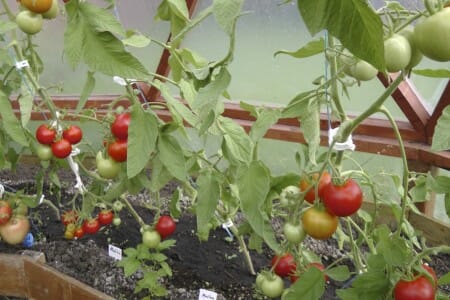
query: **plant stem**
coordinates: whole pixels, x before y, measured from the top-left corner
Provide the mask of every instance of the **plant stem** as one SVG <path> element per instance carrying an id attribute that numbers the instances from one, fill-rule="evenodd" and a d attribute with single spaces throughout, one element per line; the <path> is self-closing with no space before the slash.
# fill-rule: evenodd
<path id="1" fill-rule="evenodd" d="M 383 106 L 381 106 L 378 111 L 384 114 L 388 119 L 394 131 L 394 133 L 399 144 L 400 152 L 402 160 L 403 168 L 403 193 L 401 201 L 401 211 L 400 218 L 396 234 L 399 236 L 401 232 L 402 225 L 404 221 L 405 216 L 407 207 L 408 187 L 408 181 L 409 173 L 408 164 L 404 147 L 404 144 L 397 125 L 393 117 L 387 109 Z"/>
<path id="2" fill-rule="evenodd" d="M 245 242 L 242 235 L 239 234 L 237 227 L 234 224 L 229 228 L 236 237 L 238 241 L 240 248 L 244 255 L 245 260 L 248 268 L 251 275 L 256 275 L 249 251 L 248 250 Z"/>
<path id="3" fill-rule="evenodd" d="M 210 6 L 203 11 L 194 19 L 185 26 L 170 42 L 171 45 L 178 45 L 178 44 L 183 37 L 191 30 L 205 19 L 214 12 L 212 6 Z"/>
<path id="4" fill-rule="evenodd" d="M 130 212 L 137 221 L 141 227 L 145 226 L 146 225 L 142 218 L 140 216 L 136 211 L 134 208 L 125 196 L 122 195 L 120 198 L 121 200 L 126 206 Z"/>
<path id="5" fill-rule="evenodd" d="M 334 55 L 329 59 L 330 71 L 330 86 L 331 98 L 337 110 L 340 121 L 343 121 L 347 119 L 344 109 L 341 103 L 338 90 L 337 71 L 337 57 L 338 56 Z M 328 42 L 329 48 L 334 49 L 335 43 L 334 44 L 334 39 L 332 36 L 328 36 Z"/>

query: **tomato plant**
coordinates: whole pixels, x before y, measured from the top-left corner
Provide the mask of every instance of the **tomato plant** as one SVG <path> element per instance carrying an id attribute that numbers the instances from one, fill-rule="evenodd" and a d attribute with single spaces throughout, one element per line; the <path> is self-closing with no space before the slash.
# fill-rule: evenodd
<path id="1" fill-rule="evenodd" d="M 51 146 L 52 152 L 55 157 L 60 158 L 65 158 L 69 156 L 71 154 L 72 150 L 72 144 L 68 141 L 66 139 L 62 138 L 54 142 Z"/>
<path id="2" fill-rule="evenodd" d="M 361 189 L 356 181 L 352 179 L 348 179 L 342 184 L 336 184 L 332 183 L 326 186 L 324 190 L 323 201 L 326 208 L 331 214 L 342 217 L 349 216 L 353 214 L 358 211 L 362 204 L 363 194 Z"/>
<path id="3" fill-rule="evenodd" d="M 272 298 L 276 298 L 281 296 L 284 290 L 284 285 L 283 281 L 281 277 L 274 274 L 267 274 L 262 280 L 261 278 L 260 286 L 261 292 L 267 297 Z"/>
<path id="4" fill-rule="evenodd" d="M 42 15 L 33 12 L 28 10 L 23 10 L 17 14 L 16 19 L 17 26 L 25 33 L 32 35 L 37 33 L 41 31 L 43 26 L 43 19 Z"/>
<path id="5" fill-rule="evenodd" d="M 325 186 L 329 184 L 331 181 L 331 176 L 328 172 L 324 171 L 321 175 L 319 180 L 319 175 L 318 173 L 314 173 L 311 177 L 312 178 L 302 178 L 299 184 L 301 191 L 307 191 L 304 197 L 305 200 L 310 203 L 313 204 L 316 198 L 316 194 L 315 187 L 316 183 L 317 185 L 319 199 L 323 197 L 323 193 Z"/>
<path id="6" fill-rule="evenodd" d="M 435 287 L 425 276 L 420 276 L 416 278 L 411 280 L 400 279 L 395 286 L 394 291 L 394 300 L 408 300 L 412 299 L 417 300 L 435 300 Z"/>
<path id="7" fill-rule="evenodd" d="M 79 216 L 77 211 L 73 210 L 67 210 L 66 212 L 65 210 L 61 216 L 61 222 L 62 222 L 64 226 L 68 226 L 70 224 L 75 224 L 78 220 Z"/>
<path id="8" fill-rule="evenodd" d="M 115 160 L 117 162 L 123 162 L 127 160 L 127 140 L 117 140 L 112 143 L 108 145 L 108 152 L 109 156 Z"/>
<path id="9" fill-rule="evenodd" d="M 128 128 L 131 120 L 131 116 L 130 113 L 126 112 L 124 113 L 118 114 L 115 119 L 111 125 L 111 132 L 117 139 L 122 140 L 126 140 L 128 137 Z"/>
<path id="10" fill-rule="evenodd" d="M 295 259 L 292 254 L 288 253 L 287 253 L 281 256 L 274 255 L 271 261 L 271 264 L 275 273 L 276 274 L 282 277 L 287 277 L 294 273 L 296 269 L 296 264 Z"/>
<path id="11" fill-rule="evenodd" d="M 432 60 L 444 62 L 446 61 L 450 61 L 450 25 L 448 21 L 450 17 L 450 7 L 447 7 L 442 10 L 428 17 L 414 27 L 414 40 L 417 46 L 424 55 Z"/>
<path id="12" fill-rule="evenodd" d="M 314 207 L 310 207 L 303 213 L 302 217 L 302 221 L 303 227 L 306 233 L 310 236 L 316 239 L 326 239 L 331 237 L 336 230 L 338 225 L 338 217 L 335 216 L 324 210 Z"/>
<path id="13" fill-rule="evenodd" d="M 6 243 L 14 245 L 22 242 L 25 238 L 30 229 L 30 224 L 28 218 L 23 216 L 12 216 L 7 223 L 0 225 L 0 236 Z"/>
<path id="14" fill-rule="evenodd" d="M 42 13 L 46 12 L 51 8 L 53 0 L 20 0 L 20 3 L 29 10 L 35 13 Z"/>
<path id="15" fill-rule="evenodd" d="M 114 213 L 110 210 L 101 210 L 98 214 L 97 218 L 100 224 L 103 225 L 108 225 L 112 223 L 114 217 Z"/>
<path id="16" fill-rule="evenodd" d="M 47 145 L 51 145 L 55 141 L 56 135 L 56 130 L 53 128 L 48 127 L 46 124 L 41 124 L 36 130 L 35 134 L 37 141 L 41 144 Z"/>
<path id="17" fill-rule="evenodd" d="M 81 128 L 75 125 L 71 125 L 66 129 L 64 130 L 62 135 L 64 139 L 65 139 L 71 143 L 72 144 L 76 144 L 80 142 L 82 138 L 83 134 Z"/>
<path id="18" fill-rule="evenodd" d="M 159 233 L 157 231 L 153 230 L 147 230 L 142 233 L 142 243 L 149 248 L 153 249 L 158 247 L 161 241 L 161 237 Z"/>
<path id="19" fill-rule="evenodd" d="M 8 201 L 0 200 L 0 225 L 7 223 L 10 219 L 12 215 L 13 211 Z"/>
<path id="20" fill-rule="evenodd" d="M 100 223 L 98 219 L 96 218 L 92 218 L 84 221 L 82 225 L 82 230 L 83 228 L 84 233 L 89 234 L 93 234 L 97 233 L 100 228 Z"/>
<path id="21" fill-rule="evenodd" d="M 163 239 L 173 234 L 176 228 L 176 224 L 172 217 L 167 215 L 164 215 L 160 216 L 155 226 L 156 231 L 160 234 L 161 238 Z"/>

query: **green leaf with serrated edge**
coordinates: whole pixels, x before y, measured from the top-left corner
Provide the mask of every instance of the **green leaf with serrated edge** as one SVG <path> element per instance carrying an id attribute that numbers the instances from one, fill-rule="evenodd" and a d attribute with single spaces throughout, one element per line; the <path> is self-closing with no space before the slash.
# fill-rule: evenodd
<path id="1" fill-rule="evenodd" d="M 182 193 L 178 187 L 173 193 L 170 199 L 169 206 L 169 210 L 171 215 L 175 218 L 179 218 L 181 214 L 181 211 L 180 202 L 182 199 Z"/>
<path id="2" fill-rule="evenodd" d="M 305 273 L 301 275 L 301 280 L 297 280 L 295 283 L 290 286 L 289 291 L 282 299 L 285 300 L 316 300 L 321 299 L 325 289 L 325 282 L 323 273 L 319 269 L 315 268 L 308 268 Z"/>
<path id="3" fill-rule="evenodd" d="M 78 114 L 84 107 L 88 99 L 95 87 L 96 81 L 94 76 L 94 72 L 88 71 L 87 73 L 86 80 L 79 98 L 75 112 L 75 114 Z"/>
<path id="4" fill-rule="evenodd" d="M 411 71 L 415 74 L 428 77 L 437 78 L 450 78 L 450 70 L 448 69 L 414 69 Z"/>
<path id="5" fill-rule="evenodd" d="M 310 91 L 303 92 L 295 96 L 287 105 L 283 110 L 282 113 L 282 118 L 289 118 L 302 116 L 304 114 L 305 108 L 308 105 L 311 95 L 315 93 L 317 91 L 313 90 L 312 90 Z"/>
<path id="6" fill-rule="evenodd" d="M 217 23 L 221 29 L 225 31 L 229 35 L 231 35 L 233 31 L 234 23 L 238 17 L 239 17 L 244 0 L 213 0 L 213 13 Z"/>
<path id="7" fill-rule="evenodd" d="M 432 147 L 431 145 L 432 150 L 437 151 L 450 150 L 450 104 L 442 110 L 442 114 L 439 118 L 437 122 L 433 136 L 432 143 Z"/>
<path id="8" fill-rule="evenodd" d="M 174 14 L 178 17 L 182 19 L 187 21 L 189 18 L 189 13 L 186 1 L 182 0 L 165 0 L 167 1 L 172 12 Z"/>
<path id="9" fill-rule="evenodd" d="M 357 276 L 353 282 L 352 285 L 354 288 L 359 290 L 361 296 L 364 296 L 363 299 L 384 299 L 383 295 L 385 295 L 389 289 L 389 279 L 384 271 L 368 271 Z"/>
<path id="10" fill-rule="evenodd" d="M 216 122 L 220 123 L 220 128 L 223 134 L 222 150 L 225 156 L 230 162 L 234 162 L 249 163 L 252 158 L 253 148 L 254 147 L 253 143 L 246 133 L 244 129 L 233 120 L 225 117 L 219 116 Z"/>
<path id="11" fill-rule="evenodd" d="M 346 289 L 340 289 L 336 290 L 336 295 L 340 298 L 338 299 L 347 300 L 360 300 L 361 298 L 357 289 L 352 288 L 348 288 Z"/>
<path id="12" fill-rule="evenodd" d="M 209 235 L 210 228 L 208 224 L 213 217 L 220 197 L 220 186 L 219 181 L 216 174 L 210 170 L 206 170 L 200 174 L 197 180 L 198 190 L 196 210 L 197 226 L 198 235 L 201 240 L 207 240 Z"/>
<path id="13" fill-rule="evenodd" d="M 326 270 L 326 275 L 327 275 L 334 280 L 339 281 L 343 281 L 347 280 L 350 276 L 351 273 L 350 272 L 347 266 L 343 265 L 341 266 L 337 266 Z"/>
<path id="14" fill-rule="evenodd" d="M 185 162 L 183 151 L 179 143 L 173 136 L 165 134 L 161 134 L 158 140 L 157 146 L 159 154 L 160 159 L 163 164 L 172 175 L 176 178 L 181 181 L 185 181 L 187 177 L 186 167 Z"/>
<path id="15" fill-rule="evenodd" d="M 191 106 L 197 96 L 197 93 L 195 89 L 194 88 L 193 84 L 183 79 L 181 79 L 179 83 L 181 94 L 183 98 L 187 102 L 189 106 Z"/>
<path id="16" fill-rule="evenodd" d="M 123 258 L 122 260 L 118 262 L 118 265 L 124 269 L 124 275 L 127 277 L 131 276 L 133 274 L 140 269 L 141 264 L 140 261 L 134 258 Z"/>
<path id="17" fill-rule="evenodd" d="M 268 129 L 278 121 L 281 116 L 281 111 L 278 109 L 272 109 L 266 108 L 260 112 L 256 120 L 253 124 L 249 133 L 249 135 L 253 142 L 257 142 L 262 139 L 265 135 Z"/>
<path id="18" fill-rule="evenodd" d="M 219 98 L 229 85 L 231 80 L 231 76 L 226 68 L 221 68 L 219 72 L 211 82 L 207 85 L 199 90 L 197 97 L 192 104 L 191 109 L 201 118 L 206 117 L 210 111 L 214 111 L 216 115 L 222 114 L 222 109 L 218 110 L 218 106 L 217 106 Z"/>
<path id="19" fill-rule="evenodd" d="M 450 177 L 442 175 L 434 176 L 434 178 L 431 174 L 427 174 L 426 183 L 428 188 L 432 191 L 436 193 L 446 193 L 450 192 Z"/>
<path id="20" fill-rule="evenodd" d="M 7 96 L 0 89 L 0 115 L 2 120 L 3 128 L 10 137 L 16 142 L 21 145 L 26 147 L 28 146 L 28 142 L 27 138 L 25 134 L 25 129 L 21 125 L 20 121 L 16 117 L 12 109 L 11 104 Z"/>
<path id="21" fill-rule="evenodd" d="M 270 223 L 270 220 L 263 210 L 263 208 L 270 185 L 270 173 L 266 166 L 261 161 L 252 161 L 248 167 L 243 172 L 241 177 L 239 178 L 238 183 L 242 211 L 255 233 L 261 236 L 269 247 L 276 252 L 279 252 L 280 246 L 277 241 Z"/>
<path id="22" fill-rule="evenodd" d="M 391 236 L 380 240 L 376 247 L 378 251 L 384 258 L 386 264 L 393 266 L 401 266 L 407 263 L 408 259 L 411 258 L 411 253 L 405 240 L 401 238 L 395 236 Z"/>
<path id="23" fill-rule="evenodd" d="M 316 162 L 316 153 L 319 148 L 320 144 L 320 114 L 319 105 L 318 101 L 310 101 L 309 105 L 308 105 L 304 115 L 300 118 L 302 132 L 304 136 L 306 142 L 308 146 L 310 163 L 311 161 L 314 165 Z"/>
<path id="24" fill-rule="evenodd" d="M 7 21 L 3 20 L 0 20 L 0 34 L 4 34 L 16 28 L 17 28 L 17 24 L 14 22 Z"/>
<path id="25" fill-rule="evenodd" d="M 184 61 L 189 63 L 196 68 L 202 68 L 208 66 L 209 62 L 208 60 L 193 50 L 191 49 L 184 48 L 180 49 L 175 50 L 177 53 L 183 60 Z"/>
<path id="26" fill-rule="evenodd" d="M 183 103 L 179 100 L 174 98 L 166 85 L 159 82 L 154 83 L 159 89 L 162 95 L 166 101 L 168 107 L 172 114 L 179 117 L 179 124 L 181 127 L 183 120 L 192 126 L 196 126 L 200 121 L 200 119 Z"/>
<path id="27" fill-rule="evenodd" d="M 26 127 L 31 118 L 31 116 L 33 108 L 33 97 L 30 93 L 29 89 L 24 85 L 22 85 L 21 88 L 21 93 L 18 98 L 20 108 L 21 126 Z"/>
<path id="28" fill-rule="evenodd" d="M 313 56 L 322 53 L 325 49 L 324 38 L 320 38 L 315 40 L 311 41 L 304 46 L 295 51 L 281 50 L 275 52 L 274 56 L 276 56 L 280 54 L 284 54 L 289 55 L 296 58 L 304 58 Z"/>
<path id="29" fill-rule="evenodd" d="M 447 274 L 441 276 L 440 278 L 439 276 L 438 285 L 442 286 L 440 285 L 446 285 L 450 284 L 450 272 L 445 273 Z"/>
<path id="30" fill-rule="evenodd" d="M 444 197 L 444 204 L 447 216 L 450 218 L 450 192 L 448 193 L 446 193 Z"/>
<path id="31" fill-rule="evenodd" d="M 131 106 L 131 119 L 128 132 L 127 165 L 127 174 L 128 178 L 132 178 L 141 172 L 146 166 L 151 154 L 154 152 L 157 139 L 159 133 L 157 117 L 151 112 L 144 111 L 139 102 Z"/>
<path id="32" fill-rule="evenodd" d="M 303 20 L 309 31 L 313 36 L 326 28 L 330 34 L 340 40 L 344 47 L 356 56 L 370 63 L 378 69 L 385 70 L 384 56 L 383 25 L 380 18 L 366 0 L 336 0 L 332 1 L 324 0 L 297 0 L 298 8 Z M 371 44 L 371 48 L 366 46 Z"/>
<path id="33" fill-rule="evenodd" d="M 78 13 L 83 16 L 84 20 L 88 23 L 91 29 L 97 32 L 110 32 L 121 36 L 125 36 L 126 34 L 125 30 L 115 16 L 106 10 L 96 5 L 86 1 L 82 1 L 84 2 L 79 2 Z"/>
<path id="34" fill-rule="evenodd" d="M 151 167 L 152 171 L 150 187 L 151 191 L 156 192 L 157 192 L 167 184 L 173 177 L 172 175 L 163 164 L 160 158 L 160 154 L 158 154 L 152 159 L 151 163 L 152 161 Z"/>
<path id="35" fill-rule="evenodd" d="M 413 202 L 422 202 L 427 200 L 427 181 L 426 177 L 418 177 L 414 182 L 414 186 L 409 190 L 409 194 Z"/>
<path id="36" fill-rule="evenodd" d="M 121 180 L 114 183 L 108 188 L 106 192 L 102 197 L 103 200 L 107 202 L 110 202 L 116 199 L 125 192 L 127 187 L 126 180 Z"/>
<path id="37" fill-rule="evenodd" d="M 126 36 L 126 38 L 122 39 L 122 43 L 126 46 L 129 46 L 137 48 L 142 48 L 146 47 L 151 43 L 151 39 L 144 35 L 138 32 L 134 31 L 127 31 Z"/>

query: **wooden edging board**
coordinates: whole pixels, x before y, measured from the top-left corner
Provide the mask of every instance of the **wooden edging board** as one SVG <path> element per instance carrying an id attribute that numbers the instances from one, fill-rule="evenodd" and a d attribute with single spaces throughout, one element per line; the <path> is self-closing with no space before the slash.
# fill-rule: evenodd
<path id="1" fill-rule="evenodd" d="M 429 217 L 425 215 L 416 213 L 410 210 L 407 215 L 407 219 L 416 230 L 423 234 L 429 244 L 434 246 L 441 245 L 450 245 L 450 226 L 434 218 Z M 396 228 L 396 220 L 389 206 L 385 205 L 378 205 L 379 212 L 378 210 L 377 224 L 385 224 L 392 228 Z M 363 207 L 366 211 L 370 212 L 374 210 L 374 206 L 373 202 L 367 201 L 363 201 Z"/>
<path id="2" fill-rule="evenodd" d="M 41 261 L 26 255 L 8 254 L 0 254 L 0 274 L 2 274 L 0 281 L 0 295 L 8 296 L 21 297 L 39 300 L 43 299 L 48 300 L 74 300 L 78 299 L 89 300 L 113 300 L 114 298 L 102 293 L 87 285 L 50 267 Z"/>

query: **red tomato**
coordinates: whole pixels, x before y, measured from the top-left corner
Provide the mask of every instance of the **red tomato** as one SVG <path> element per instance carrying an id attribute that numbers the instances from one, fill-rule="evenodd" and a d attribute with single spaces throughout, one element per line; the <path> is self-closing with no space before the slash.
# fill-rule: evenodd
<path id="1" fill-rule="evenodd" d="M 422 264 L 423 269 L 425 269 L 430 275 L 433 279 L 434 283 L 434 287 L 437 288 L 438 284 L 438 278 L 433 268 L 426 264 Z"/>
<path id="2" fill-rule="evenodd" d="M 97 233 L 100 228 L 100 222 L 95 218 L 91 219 L 89 219 L 84 221 L 82 225 L 82 228 L 85 233 L 89 234 L 93 234 Z"/>
<path id="3" fill-rule="evenodd" d="M 130 113 L 125 112 L 127 113 L 122 113 L 117 115 L 114 121 L 111 125 L 111 131 L 112 133 L 117 139 L 126 140 L 128 136 L 128 128 L 130 123 L 131 117 Z"/>
<path id="4" fill-rule="evenodd" d="M 58 158 L 65 158 L 69 156 L 71 154 L 72 150 L 72 145 L 70 142 L 63 138 L 53 143 L 52 146 L 51 145 L 53 155 Z"/>
<path id="5" fill-rule="evenodd" d="M 111 224 L 114 218 L 114 213 L 110 210 L 103 210 L 98 213 L 98 220 L 101 225 L 106 225 Z"/>
<path id="6" fill-rule="evenodd" d="M 361 189 L 357 182 L 352 179 L 348 179 L 343 185 L 336 185 L 332 183 L 328 185 L 324 188 L 323 201 L 326 208 L 331 214 L 342 217 L 349 216 L 358 211 L 362 204 L 363 194 Z"/>
<path id="7" fill-rule="evenodd" d="M 3 240 L 5 242 L 9 244 L 18 244 L 22 242 L 29 231 L 30 225 L 28 218 L 21 216 L 12 216 L 7 223 L 0 226 L 0 236 Z"/>
<path id="8" fill-rule="evenodd" d="M 418 277 L 409 281 L 401 279 L 395 286 L 394 291 L 394 300 L 410 300 L 412 299 L 417 300 L 435 300 L 435 288 L 431 282 L 427 278 L 423 276 Z"/>
<path id="9" fill-rule="evenodd" d="M 0 225 L 2 224 L 6 224 L 10 219 L 12 215 L 12 209 L 10 205 L 7 201 L 1 200 L 0 201 Z"/>
<path id="10" fill-rule="evenodd" d="M 36 130 L 35 135 L 37 140 L 40 144 L 51 145 L 54 141 L 56 137 L 56 132 L 53 128 L 49 128 L 46 124 L 41 124 Z"/>
<path id="11" fill-rule="evenodd" d="M 70 142 L 72 144 L 76 144 L 80 142 L 82 138 L 83 134 L 81 128 L 75 125 L 70 125 L 67 129 L 63 131 L 63 138 Z"/>
<path id="12" fill-rule="evenodd" d="M 159 218 L 157 223 L 155 227 L 156 230 L 160 235 L 163 239 L 169 236 L 174 232 L 176 228 L 176 224 L 172 217 L 167 215 L 164 215 Z"/>
<path id="13" fill-rule="evenodd" d="M 280 257 L 276 255 L 272 258 L 271 263 L 272 267 L 274 267 L 274 272 L 278 275 L 282 277 L 286 277 L 291 275 L 295 273 L 296 269 L 296 263 L 294 257 L 289 253 L 287 253 Z"/>
<path id="14" fill-rule="evenodd" d="M 339 222 L 338 217 L 335 216 L 329 213 L 325 210 L 322 210 L 315 207 L 310 207 L 303 213 L 302 218 L 302 224 L 304 229 L 306 233 L 315 239 L 323 240 L 331 237 L 336 230 Z"/>
<path id="15" fill-rule="evenodd" d="M 82 226 L 78 227 L 77 227 L 73 233 L 73 236 L 78 239 L 82 238 L 84 235 L 84 231 Z"/>
<path id="16" fill-rule="evenodd" d="M 108 153 L 111 158 L 118 162 L 123 162 L 127 160 L 127 141 L 125 140 L 116 140 L 116 141 L 108 145 Z"/>
<path id="17" fill-rule="evenodd" d="M 312 204 L 315 200 L 316 198 L 315 189 L 315 185 L 318 184 L 318 192 L 319 198 L 323 198 L 323 193 L 325 186 L 329 184 L 331 181 L 331 176 L 327 171 L 323 172 L 319 180 L 319 175 L 318 173 L 314 173 L 311 177 L 312 178 L 302 178 L 299 184 L 300 188 L 302 192 L 307 190 L 309 191 L 305 194 L 304 199 L 308 202 Z"/>
<path id="18" fill-rule="evenodd" d="M 73 210 L 67 210 L 62 214 L 61 219 L 62 223 L 66 226 L 70 224 L 74 224 L 76 223 L 78 219 L 78 215 L 77 211 Z"/>

